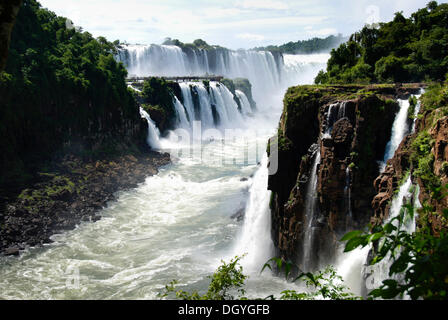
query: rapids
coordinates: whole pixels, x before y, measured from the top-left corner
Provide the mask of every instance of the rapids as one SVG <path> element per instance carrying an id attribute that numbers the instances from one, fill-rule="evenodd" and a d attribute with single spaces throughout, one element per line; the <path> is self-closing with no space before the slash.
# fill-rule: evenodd
<path id="1" fill-rule="evenodd" d="M 226 87 L 212 83 L 212 98 L 203 92 L 204 88 L 199 83 L 193 84 L 202 95 L 201 106 L 211 105 L 211 98 L 219 107 L 220 124 L 216 126 L 210 112 L 204 109 L 201 118 L 204 129 L 213 129 L 213 135 L 203 130 L 198 139 L 187 139 L 179 142 L 174 131 L 163 139 L 158 134 L 156 128 L 150 126 L 149 143 L 171 153 L 174 162 L 160 170 L 159 174 L 148 178 L 135 189 L 119 192 L 117 201 L 109 203 L 108 207 L 98 213 L 103 218 L 95 223 L 83 222 L 74 230 L 53 236 L 54 243 L 38 248 L 29 248 L 18 258 L 0 257 L 0 299 L 157 299 L 157 295 L 172 279 L 177 279 L 181 289 L 205 291 L 209 282 L 208 278 L 221 263 L 221 259 L 228 260 L 236 255 L 248 254 L 241 262 L 248 277 L 248 297 L 263 297 L 280 292 L 290 286 L 281 278 L 272 276 L 269 272 L 259 273 L 264 263 L 274 255 L 270 231 L 270 213 L 268 207 L 270 194 L 267 190 L 267 173 L 265 152 L 268 139 L 275 134 L 282 109 L 282 99 L 288 85 L 311 83 L 318 70 L 325 68 L 327 55 L 285 57 L 283 73 L 278 71 L 274 59 L 269 53 L 229 52 L 229 64 L 218 67 L 229 77 L 243 76 L 253 81 L 257 111 L 250 114 L 248 102 L 244 101 L 241 114 Z M 198 56 L 193 64 L 186 62 L 177 48 L 163 46 L 129 46 L 130 73 L 185 75 L 184 72 L 211 72 L 205 56 Z M 181 84 L 184 104 L 174 100 L 178 114 L 178 128 L 194 136 L 199 128 L 193 120 L 194 110 L 187 84 Z M 230 127 L 243 130 L 249 134 L 224 141 L 218 137 Z M 245 222 L 238 222 L 230 217 L 241 209 L 245 210 Z M 151 119 L 142 113 L 150 124 Z"/>

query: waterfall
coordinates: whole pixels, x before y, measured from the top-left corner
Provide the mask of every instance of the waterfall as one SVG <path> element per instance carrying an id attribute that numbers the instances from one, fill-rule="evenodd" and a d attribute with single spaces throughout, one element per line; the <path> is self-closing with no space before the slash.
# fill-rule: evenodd
<path id="1" fill-rule="evenodd" d="M 312 258 L 312 254 L 314 251 L 314 232 L 315 226 L 314 226 L 316 215 L 317 194 L 318 172 L 318 165 L 320 164 L 321 156 L 319 148 L 318 148 L 315 155 L 311 171 L 311 175 L 308 184 L 306 193 L 305 206 L 305 221 L 306 227 L 303 240 L 302 251 L 302 270 L 308 271 L 313 264 Z"/>
<path id="2" fill-rule="evenodd" d="M 384 171 L 387 164 L 387 161 L 393 157 L 395 152 L 398 148 L 400 144 L 408 133 L 415 131 L 416 118 L 420 110 L 420 101 L 417 105 L 414 114 L 415 118 L 413 122 L 411 130 L 408 125 L 408 114 L 410 103 L 408 99 L 398 99 L 400 109 L 394 121 L 392 129 L 392 133 L 390 141 L 388 142 L 383 160 L 380 165 L 380 172 Z M 418 99 L 419 99 L 421 95 L 412 95 Z"/>
<path id="3" fill-rule="evenodd" d="M 346 178 L 344 192 L 345 199 L 346 203 L 347 213 L 347 219 L 346 224 L 347 222 L 347 227 L 349 227 L 353 217 L 352 211 L 351 198 L 351 172 L 350 167 L 346 167 Z"/>
<path id="4" fill-rule="evenodd" d="M 173 105 L 176 111 L 177 119 L 177 126 L 180 128 L 185 128 L 185 129 L 190 127 L 190 122 L 188 121 L 186 112 L 184 107 L 177 97 L 175 96 L 173 96 Z"/>
<path id="5" fill-rule="evenodd" d="M 241 255 L 247 253 L 248 255 L 244 262 L 244 270 L 248 269 L 251 271 L 259 271 L 262 266 L 271 258 L 274 252 L 274 246 L 271 237 L 271 219 L 269 205 L 269 201 L 271 193 L 267 188 L 268 178 L 268 157 L 266 153 L 261 162 L 261 167 L 256 173 L 253 179 L 253 183 L 250 189 L 250 197 L 246 207 L 244 224 L 240 238 L 235 249 L 234 255 Z"/>
<path id="6" fill-rule="evenodd" d="M 147 120 L 148 125 L 148 129 L 147 142 L 148 144 L 151 148 L 156 150 L 161 148 L 160 141 L 160 133 L 154 122 L 152 120 L 149 115 L 144 109 L 140 108 L 140 112 L 141 116 Z"/>
<path id="7" fill-rule="evenodd" d="M 245 115 L 251 114 L 252 112 L 251 106 L 249 101 L 247 97 L 243 92 L 239 90 L 235 90 L 235 92 L 238 98 L 241 103 L 241 112 Z"/>
<path id="8" fill-rule="evenodd" d="M 331 134 L 334 124 L 339 120 L 345 117 L 346 117 L 346 108 L 347 102 L 345 101 L 343 102 L 338 102 L 330 105 L 327 112 L 326 120 L 325 131 L 323 135 L 324 138 L 331 138 Z"/>
<path id="9" fill-rule="evenodd" d="M 400 107 L 399 113 L 397 115 L 393 124 L 392 131 L 391 139 L 387 144 L 385 153 L 382 165 L 382 171 L 384 171 L 387 161 L 392 158 L 399 145 L 402 141 L 405 136 L 408 132 L 407 120 L 408 118 L 408 111 L 410 104 L 408 100 L 398 99 Z"/>
<path id="10" fill-rule="evenodd" d="M 209 50 L 197 49 L 185 49 L 172 45 L 123 45 L 116 56 L 117 60 L 123 62 L 131 76 L 202 76 L 211 74 L 224 76 L 228 78 L 248 78 L 252 85 L 255 101 L 261 101 L 270 93 L 281 90 L 292 85 L 310 82 L 320 69 L 324 69 L 329 56 L 328 54 L 314 55 L 274 55 L 270 52 L 266 51 L 239 50 L 235 51 L 217 47 Z"/>
<path id="11" fill-rule="evenodd" d="M 415 133 L 416 128 L 416 124 L 419 112 L 420 112 L 421 107 L 421 103 L 420 98 L 423 93 L 424 95 L 425 90 L 422 88 L 421 87 L 420 92 L 418 95 L 415 95 L 418 101 L 414 111 L 414 119 L 412 124 L 411 133 Z"/>
<path id="12" fill-rule="evenodd" d="M 182 104 L 177 97 L 173 96 L 173 105 L 176 111 L 177 119 L 177 128 L 192 129 L 193 121 L 201 121 L 202 129 L 213 128 L 241 128 L 244 124 L 243 117 L 249 114 L 250 110 L 250 105 L 248 100 L 244 93 L 239 90 L 236 94 L 236 98 L 240 100 L 243 110 L 240 112 L 234 96 L 224 84 L 211 81 L 208 88 L 201 82 L 186 82 L 180 83 L 181 92 L 184 103 Z"/>
<path id="13" fill-rule="evenodd" d="M 193 99 L 191 92 L 190 84 L 185 82 L 183 82 L 179 84 L 181 89 L 183 101 L 184 101 L 184 106 L 191 124 L 194 121 L 200 119 L 196 119 L 194 106 Z"/>
<path id="14" fill-rule="evenodd" d="M 234 99 L 234 97 L 227 87 L 220 83 L 210 82 L 210 88 L 214 98 L 215 98 L 217 111 L 225 118 L 224 124 L 226 128 L 231 127 L 237 127 L 239 128 L 243 126 L 243 123 L 241 114 L 238 110 L 238 106 Z"/>
<path id="15" fill-rule="evenodd" d="M 366 266 L 368 254 L 371 248 L 367 247 L 362 249 L 357 249 L 349 253 L 339 253 L 338 272 L 342 275 L 354 292 L 363 292 L 364 288 L 371 289 L 378 288 L 382 283 L 382 281 L 388 278 L 388 273 L 391 263 L 388 256 L 380 263 L 374 266 Z M 398 99 L 400 109 L 395 119 L 393 126 L 391 138 L 386 148 L 383 163 L 382 161 L 380 169 L 383 173 L 387 162 L 394 154 L 399 145 L 407 133 L 415 133 L 416 120 L 421 108 L 421 101 L 418 102 L 414 111 L 414 119 L 410 131 L 408 125 L 408 113 L 410 105 L 409 100 Z M 390 215 L 388 222 L 399 215 L 403 205 L 403 201 L 411 196 L 410 191 L 412 188 L 412 181 L 410 176 L 400 188 L 398 195 L 393 199 L 390 209 Z M 401 228 L 409 233 L 415 232 L 415 216 L 413 221 L 406 221 Z M 417 184 L 414 207 L 421 207 L 418 198 L 419 189 Z M 419 94 L 414 96 L 419 99 L 424 92 L 422 88 Z M 334 113 L 331 107 L 327 118 L 327 123 L 329 123 L 330 113 Z M 352 272 L 356 274 L 356 278 L 351 276 Z"/>
<path id="16" fill-rule="evenodd" d="M 367 288 L 372 289 L 381 286 L 383 281 L 389 278 L 389 270 L 393 262 L 390 254 L 388 254 L 382 261 L 372 266 L 367 267 L 367 270 L 365 271 Z M 393 200 L 391 205 L 388 220 L 384 223 L 390 223 L 392 219 L 398 217 L 403 209 L 403 205 L 413 197 L 412 182 L 411 176 L 409 176 L 407 180 L 401 186 L 397 195 Z M 395 231 L 406 231 L 407 233 L 411 233 L 415 232 L 415 215 L 412 220 L 407 216 L 406 216 L 399 230 Z M 401 275 L 394 275 L 393 278 L 398 281 L 402 281 L 403 280 Z M 399 226 L 397 220 L 393 220 L 392 224 L 397 227 Z M 416 197 L 418 199 L 418 193 Z M 413 203 L 417 205 L 417 202 Z"/>

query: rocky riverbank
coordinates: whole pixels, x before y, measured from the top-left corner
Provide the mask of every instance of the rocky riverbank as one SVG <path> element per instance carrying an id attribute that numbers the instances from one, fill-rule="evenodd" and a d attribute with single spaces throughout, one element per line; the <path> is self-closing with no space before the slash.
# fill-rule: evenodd
<path id="1" fill-rule="evenodd" d="M 0 226 L 0 253 L 4 255 L 19 255 L 21 250 L 51 242 L 50 237 L 56 233 L 75 228 L 81 221 L 95 221 L 101 219 L 97 212 L 107 206 L 108 202 L 116 199 L 115 194 L 118 191 L 135 187 L 149 176 L 157 174 L 159 167 L 171 163 L 169 154 L 150 152 L 145 154 L 120 156 L 96 161 L 84 161 L 77 157 L 68 156 L 50 168 L 38 174 L 38 181 L 27 188 L 3 198 L 1 203 Z"/>

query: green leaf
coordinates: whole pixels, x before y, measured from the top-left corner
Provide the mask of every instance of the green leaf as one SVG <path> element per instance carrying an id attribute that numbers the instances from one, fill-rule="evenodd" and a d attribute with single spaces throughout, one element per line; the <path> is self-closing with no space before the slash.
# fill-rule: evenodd
<path id="1" fill-rule="evenodd" d="M 357 237 L 362 234 L 362 231 L 356 230 L 357 231 L 353 231 L 348 233 L 343 236 L 340 241 L 348 241 L 356 237 Z"/>
<path id="2" fill-rule="evenodd" d="M 384 233 L 380 232 L 372 234 L 368 238 L 368 243 L 371 243 L 376 241 L 384 236 Z"/>
<path id="3" fill-rule="evenodd" d="M 363 247 L 367 245 L 368 244 L 367 237 L 369 236 L 361 236 L 363 237 L 359 237 L 353 238 L 347 242 L 344 252 L 348 252 L 352 251 L 358 247 L 361 246 Z"/>

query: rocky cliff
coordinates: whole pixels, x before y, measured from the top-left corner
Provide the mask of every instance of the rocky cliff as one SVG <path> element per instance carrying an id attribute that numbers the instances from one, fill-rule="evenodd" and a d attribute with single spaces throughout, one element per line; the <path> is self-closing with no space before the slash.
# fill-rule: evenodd
<path id="1" fill-rule="evenodd" d="M 421 111 L 416 121 L 415 132 L 404 139 L 395 153 L 393 158 L 388 161 L 385 171 L 373 182 L 377 193 L 371 204 L 375 213 L 372 219 L 372 224 L 381 223 L 390 216 L 390 204 L 401 184 L 407 176 L 411 176 L 413 184 L 419 186 L 419 192 L 418 197 L 421 204 L 431 207 L 432 215 L 420 215 L 417 220 L 419 226 L 428 225 L 436 235 L 441 228 L 448 227 L 445 217 L 448 206 L 448 199 L 446 187 L 448 183 L 448 104 L 447 85 L 431 87 L 421 100 Z"/>
<path id="2" fill-rule="evenodd" d="M 272 211 L 273 231 L 273 239 L 281 257 L 301 263 L 306 251 L 311 251 L 309 270 L 330 262 L 338 240 L 345 232 L 365 227 L 375 212 L 370 203 L 377 193 L 373 184 L 378 175 L 379 170 L 378 161 L 382 160 L 396 114 L 399 108 L 396 97 L 418 92 L 418 86 L 404 87 L 389 85 L 377 85 L 367 86 L 348 85 L 344 86 L 302 86 L 290 88 L 284 99 L 284 110 L 279 127 L 278 136 L 270 141 L 278 144 L 279 153 L 279 171 L 269 178 L 268 188 L 273 191 L 270 205 Z M 314 250 L 307 250 L 304 246 L 311 246 Z"/>

